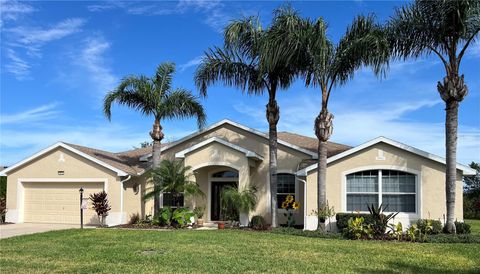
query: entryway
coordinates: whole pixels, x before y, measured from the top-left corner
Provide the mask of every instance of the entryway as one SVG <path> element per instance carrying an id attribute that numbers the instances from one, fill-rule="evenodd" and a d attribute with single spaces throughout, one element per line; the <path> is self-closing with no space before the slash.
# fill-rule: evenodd
<path id="1" fill-rule="evenodd" d="M 227 187 L 231 187 L 238 188 L 238 172 L 234 170 L 224 170 L 217 172 L 213 173 L 210 177 L 211 188 L 210 199 L 210 221 L 218 221 L 223 220 L 229 209 L 222 210 L 221 206 L 221 194 L 223 190 Z"/>

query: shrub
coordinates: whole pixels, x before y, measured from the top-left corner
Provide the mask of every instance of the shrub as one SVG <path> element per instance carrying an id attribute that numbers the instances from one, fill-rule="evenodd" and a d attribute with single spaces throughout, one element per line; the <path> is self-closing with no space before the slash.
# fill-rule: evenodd
<path id="1" fill-rule="evenodd" d="M 363 217 L 357 217 L 353 218 L 348 219 L 348 227 L 343 230 L 343 234 L 346 238 L 351 239 L 372 239 L 374 235 L 374 232 L 371 224 L 366 224 Z"/>
<path id="2" fill-rule="evenodd" d="M 100 192 L 91 194 L 90 197 L 91 202 L 92 200 L 92 207 L 95 211 L 96 212 L 99 219 L 101 225 L 103 226 L 105 223 L 105 217 L 108 216 L 108 212 L 112 209 L 108 203 L 107 194 L 104 190 Z"/>
<path id="3" fill-rule="evenodd" d="M 179 228 L 183 228 L 187 227 L 188 224 L 191 223 L 191 218 L 195 216 L 195 214 L 191 211 L 185 208 L 178 208 L 172 212 L 172 225 L 175 227 Z"/>
<path id="4" fill-rule="evenodd" d="M 197 219 L 202 219 L 204 214 L 204 207 L 195 207 L 193 211 L 193 212 L 195 215 Z"/>
<path id="5" fill-rule="evenodd" d="M 353 218 L 360 217 L 364 218 L 364 222 L 367 223 L 372 223 L 372 217 L 370 214 L 352 213 L 337 213 L 336 215 L 336 219 L 337 223 L 336 224 L 339 231 L 342 232 L 344 229 L 348 227 L 348 223 L 349 219 Z"/>
<path id="6" fill-rule="evenodd" d="M 160 208 L 158 215 L 155 215 L 152 220 L 152 224 L 154 225 L 165 226 L 170 226 L 172 222 L 172 209 L 169 207 L 163 207 L 165 208 Z"/>
<path id="7" fill-rule="evenodd" d="M 426 242 L 431 243 L 474 243 L 479 244 L 480 242 L 480 235 L 468 234 L 439 234 L 435 235 L 428 235 L 426 238 Z"/>
<path id="8" fill-rule="evenodd" d="M 470 234 L 471 232 L 471 226 L 469 224 L 462 222 L 455 221 L 456 233 L 459 234 Z"/>
<path id="9" fill-rule="evenodd" d="M 2 197 L 0 199 L 0 223 L 4 223 L 5 221 L 5 216 L 7 211 L 6 204 L 6 199 Z"/>
<path id="10" fill-rule="evenodd" d="M 418 229 L 424 234 L 438 234 L 442 232 L 442 225 L 441 221 L 437 220 L 429 219 L 418 219 L 416 223 Z"/>
<path id="11" fill-rule="evenodd" d="M 254 216 L 253 216 L 250 223 L 250 227 L 255 230 L 264 230 L 268 227 L 267 226 L 265 219 L 262 217 L 264 216 L 256 215 Z"/>
<path id="12" fill-rule="evenodd" d="M 289 227 L 280 227 L 276 228 L 274 228 L 271 232 L 275 234 L 290 235 L 295 236 L 308 237 L 315 238 L 336 239 L 342 239 L 343 237 L 341 233 L 326 232 L 319 230 L 309 231 L 307 230 L 297 229 Z"/>
<path id="13" fill-rule="evenodd" d="M 131 214 L 128 222 L 127 223 L 127 224 L 132 225 L 132 224 L 136 224 L 140 223 L 141 220 L 140 215 L 139 213 L 133 213 L 135 214 Z"/>
<path id="14" fill-rule="evenodd" d="M 388 226 L 388 223 L 399 213 L 391 213 L 387 215 L 386 216 L 383 212 L 388 208 L 382 204 L 378 207 L 376 207 L 372 204 L 371 206 L 367 206 L 369 211 L 372 218 L 371 228 L 372 228 L 374 236 L 377 237 L 381 237 L 385 236 L 386 230 Z"/>

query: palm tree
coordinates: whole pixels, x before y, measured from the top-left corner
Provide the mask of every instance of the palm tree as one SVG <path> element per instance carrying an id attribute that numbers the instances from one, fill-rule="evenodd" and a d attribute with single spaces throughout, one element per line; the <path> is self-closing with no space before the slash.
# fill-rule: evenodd
<path id="1" fill-rule="evenodd" d="M 277 170 L 277 128 L 280 112 L 276 99 L 277 89 L 287 89 L 293 81 L 297 73 L 296 62 L 300 60 L 295 54 L 297 48 L 276 35 L 279 29 L 294 29 L 297 23 L 301 21 L 295 11 L 288 7 L 277 9 L 270 28 L 262 29 L 258 17 L 250 17 L 231 22 L 224 31 L 224 48 L 215 47 L 208 50 L 196 72 L 195 77 L 195 83 L 204 97 L 207 93 L 207 87 L 217 82 L 221 82 L 225 85 L 236 87 L 249 94 L 260 95 L 268 92 L 268 102 L 266 106 L 266 116 L 269 126 L 269 167 L 271 202 L 271 227 L 277 227 L 277 180 L 276 176 Z"/>
<path id="2" fill-rule="evenodd" d="M 406 59 L 410 57 L 417 58 L 424 55 L 434 54 L 440 59 L 445 69 L 446 75 L 442 82 L 438 82 L 437 89 L 446 106 L 446 120 L 445 124 L 446 142 L 446 199 L 447 219 L 446 228 L 451 233 L 456 233 L 454 222 L 456 170 L 456 159 L 458 116 L 459 103 L 467 96 L 468 89 L 464 81 L 464 74 L 460 75 L 459 71 L 461 62 L 468 47 L 480 31 L 480 0 L 442 1 L 419 0 L 398 10 L 388 23 L 391 35 L 394 56 Z"/>
<path id="3" fill-rule="evenodd" d="M 150 188 L 148 192 L 144 196 L 145 200 L 158 197 L 162 193 L 170 193 L 176 202 L 178 207 L 180 206 L 179 202 L 182 195 L 185 197 L 206 196 L 195 181 L 190 180 L 192 173 L 190 172 L 191 168 L 190 166 L 184 166 L 183 161 L 175 161 L 163 160 L 158 168 L 153 169 L 151 173 L 154 186 Z"/>
<path id="4" fill-rule="evenodd" d="M 328 109 L 328 103 L 332 90 L 337 86 L 344 85 L 353 78 L 356 71 L 364 66 L 371 66 L 374 73 L 378 76 L 383 75 L 388 64 L 389 56 L 389 44 L 383 27 L 376 23 L 373 16 L 358 16 L 348 28 L 346 32 L 337 45 L 328 39 L 326 34 L 327 28 L 326 24 L 321 18 L 313 23 L 308 23 L 308 29 L 303 44 L 307 46 L 306 52 L 310 52 L 309 63 L 306 73 L 307 85 L 319 86 L 322 95 L 321 110 L 315 121 L 314 128 L 318 141 L 317 196 L 317 205 L 319 209 L 326 205 L 327 142 L 333 133 L 333 116 Z M 320 227 L 320 219 L 317 227 Z"/>
<path id="5" fill-rule="evenodd" d="M 111 107 L 114 102 L 134 109 L 146 116 L 154 116 L 153 130 L 149 133 L 153 141 L 152 152 L 153 163 L 152 167 L 155 168 L 159 167 L 161 156 L 161 142 L 164 137 L 162 130 L 161 121 L 165 119 L 196 117 L 199 129 L 204 126 L 206 119 L 206 115 L 202 105 L 196 97 L 192 95 L 190 91 L 180 88 L 174 89 L 171 87 L 172 81 L 172 76 L 175 70 L 175 65 L 169 62 L 160 64 L 157 68 L 156 73 L 153 77 L 139 76 L 131 76 L 125 77 L 114 91 L 108 93 L 104 99 L 104 114 L 110 121 L 111 117 Z M 157 196 L 154 200 L 154 212 L 156 213 L 159 207 L 159 201 Z"/>

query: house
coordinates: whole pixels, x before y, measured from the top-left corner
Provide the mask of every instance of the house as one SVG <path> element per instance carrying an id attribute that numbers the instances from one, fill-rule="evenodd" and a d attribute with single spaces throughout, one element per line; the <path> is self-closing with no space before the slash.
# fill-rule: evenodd
<path id="1" fill-rule="evenodd" d="M 131 214 L 138 213 L 144 216 L 153 213 L 153 201 L 144 201 L 142 197 L 148 187 L 147 179 L 151 158 L 151 148 L 142 148 L 118 153 L 114 153 L 67 143 L 59 142 L 3 170 L 1 174 L 7 176 L 7 222 L 34 222 L 79 223 L 79 188 L 85 189 L 84 197 L 102 190 L 106 190 L 112 210 L 107 218 L 107 225 L 126 223 Z M 396 218 L 406 225 L 419 218 L 443 219 L 445 214 L 445 159 L 401 143 L 381 137 L 355 147 L 328 142 L 327 193 L 328 202 L 338 212 L 367 211 L 366 204 L 389 204 L 389 210 L 401 212 Z M 268 135 L 256 130 L 228 120 L 223 120 L 197 132 L 162 147 L 162 159 L 183 160 L 185 165 L 191 166 L 196 180 L 207 197 L 178 201 L 186 206 L 204 206 L 206 222 L 219 221 L 219 197 L 221 189 L 228 185 L 236 185 L 241 189 L 250 183 L 257 186 L 258 206 L 251 215 L 263 215 L 268 221 L 271 215 L 268 167 Z M 278 194 L 279 206 L 287 194 L 293 195 L 302 206 L 296 214 L 296 224 L 303 224 L 306 229 L 316 229 L 317 219 L 311 212 L 317 209 L 317 182 L 316 177 L 317 139 L 286 132 L 279 132 L 278 137 Z M 455 215 L 460 221 L 463 217 L 462 198 L 462 176 L 475 174 L 474 170 L 458 163 Z M 167 192 L 160 196 L 160 201 L 164 206 L 177 204 Z M 86 223 L 94 223 L 98 220 L 91 208 L 85 211 Z M 279 223 L 285 222 L 283 209 L 278 208 Z M 243 222 L 249 216 L 240 216 Z"/>

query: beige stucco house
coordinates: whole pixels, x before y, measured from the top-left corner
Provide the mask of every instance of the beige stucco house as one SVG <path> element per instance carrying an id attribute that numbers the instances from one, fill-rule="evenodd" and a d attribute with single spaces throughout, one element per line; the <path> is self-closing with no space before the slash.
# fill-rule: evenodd
<path id="1" fill-rule="evenodd" d="M 142 197 L 148 187 L 147 180 L 151 157 L 151 148 L 142 148 L 124 152 L 115 153 L 59 142 L 2 171 L 2 175 L 7 176 L 7 222 L 79 223 L 79 188 L 85 189 L 85 196 L 102 190 L 106 190 L 112 208 L 106 223 L 112 225 L 126 223 L 130 215 L 138 213 L 144 216 L 153 213 L 153 201 L 144 201 Z M 366 211 L 366 204 L 388 204 L 391 211 L 400 211 L 397 220 L 407 224 L 419 218 L 443 219 L 445 212 L 445 159 L 384 137 L 380 137 L 356 147 L 351 147 L 335 143 L 328 143 L 327 192 L 328 203 L 338 212 Z M 194 178 L 205 194 L 205 198 L 181 201 L 186 207 L 202 206 L 206 209 L 204 219 L 208 222 L 219 220 L 219 193 L 225 185 L 237 185 L 240 190 L 251 183 L 257 186 L 258 206 L 250 215 L 262 215 L 269 221 L 271 213 L 268 168 L 268 135 L 264 133 L 228 120 L 223 120 L 203 130 L 162 146 L 162 159 L 180 160 L 192 168 Z M 302 225 L 307 229 L 316 229 L 317 220 L 311 213 L 316 210 L 317 190 L 316 173 L 317 139 L 281 131 L 278 135 L 278 194 L 279 204 L 290 193 L 302 204 L 296 215 L 296 223 Z M 462 196 L 462 176 L 476 174 L 470 167 L 457 164 L 456 219 L 463 219 Z M 96 217 L 92 209 L 86 209 L 86 223 L 97 223 Z M 165 206 L 173 204 L 167 193 L 160 196 L 160 203 Z M 285 221 L 282 208 L 278 210 L 280 223 Z M 248 216 L 241 216 L 241 221 L 246 222 Z"/>

